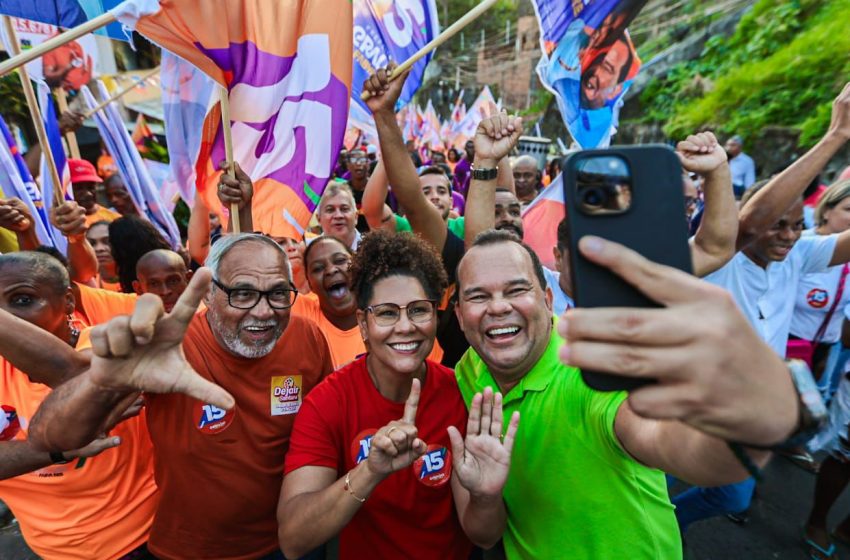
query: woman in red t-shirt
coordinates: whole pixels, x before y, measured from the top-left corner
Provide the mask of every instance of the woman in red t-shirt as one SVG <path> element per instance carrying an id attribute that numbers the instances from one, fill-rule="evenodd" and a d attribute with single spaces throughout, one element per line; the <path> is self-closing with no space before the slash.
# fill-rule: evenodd
<path id="1" fill-rule="evenodd" d="M 452 370 L 426 359 L 433 346 L 437 327 L 436 306 L 448 282 L 438 256 L 420 238 L 377 231 L 364 238 L 351 266 L 351 290 L 356 297 L 358 326 L 370 353 L 330 375 L 307 396 L 296 419 L 286 460 L 285 477 L 278 509 L 280 546 L 288 557 L 301 556 L 340 534 L 340 558 L 468 558 L 474 544 L 489 548 L 500 539 L 506 521 L 501 492 L 507 478 L 511 448 L 519 417 L 513 416 L 502 444 L 502 397 L 488 390 L 472 400 L 469 418 Z"/>

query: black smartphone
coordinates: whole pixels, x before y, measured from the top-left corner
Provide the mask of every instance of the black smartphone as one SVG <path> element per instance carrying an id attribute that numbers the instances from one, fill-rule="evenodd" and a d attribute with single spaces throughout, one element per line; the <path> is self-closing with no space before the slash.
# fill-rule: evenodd
<path id="1" fill-rule="evenodd" d="M 653 261 L 691 273 L 692 267 L 689 247 L 681 164 L 672 149 L 662 144 L 581 151 L 568 156 L 562 162 L 564 193 L 570 236 L 569 250 L 575 302 L 578 307 L 659 307 L 622 278 L 582 257 L 577 248 L 578 240 L 587 235 L 594 235 L 625 245 Z M 582 370 L 582 376 L 587 386 L 600 391 L 630 390 L 650 382 L 598 372 Z"/>

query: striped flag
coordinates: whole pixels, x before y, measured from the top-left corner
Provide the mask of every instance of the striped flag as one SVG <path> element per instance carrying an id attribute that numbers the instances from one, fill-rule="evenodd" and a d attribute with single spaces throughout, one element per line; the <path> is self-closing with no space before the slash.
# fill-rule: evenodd
<path id="1" fill-rule="evenodd" d="M 144 162 L 135 143 L 127 130 L 115 104 L 111 103 L 94 115 L 95 122 L 108 151 L 114 160 L 124 184 L 140 215 L 146 217 L 163 235 L 175 249 L 180 246 L 181 240 L 174 216 L 167 210 L 160 198 L 158 186 L 154 182 L 147 167 Z M 85 85 L 81 90 L 84 100 L 89 109 L 94 108 L 99 103 Z M 96 83 L 100 99 L 108 99 L 111 95 L 99 79 Z"/>
<path id="2" fill-rule="evenodd" d="M 351 85 L 352 61 L 352 3 L 345 0 L 226 0 L 199 0 L 179 2 L 175 0 L 129 0 L 113 11 L 120 21 L 197 67 L 229 91 L 235 159 L 254 181 L 253 218 L 255 228 L 274 236 L 301 237 L 333 171 L 345 134 Z M 226 160 L 220 108 L 217 104 L 207 111 L 199 154 L 195 164 L 197 190 L 212 210 L 221 207 L 216 195 L 220 162 Z"/>

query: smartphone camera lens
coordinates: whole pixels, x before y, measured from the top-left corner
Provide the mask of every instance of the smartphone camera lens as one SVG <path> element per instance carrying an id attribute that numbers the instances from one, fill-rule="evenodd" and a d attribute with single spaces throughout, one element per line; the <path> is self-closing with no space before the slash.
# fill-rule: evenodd
<path id="1" fill-rule="evenodd" d="M 583 191 L 583 201 L 586 206 L 591 207 L 599 207 L 603 205 L 605 198 L 604 194 L 601 188 L 596 187 L 594 188 L 590 188 Z"/>

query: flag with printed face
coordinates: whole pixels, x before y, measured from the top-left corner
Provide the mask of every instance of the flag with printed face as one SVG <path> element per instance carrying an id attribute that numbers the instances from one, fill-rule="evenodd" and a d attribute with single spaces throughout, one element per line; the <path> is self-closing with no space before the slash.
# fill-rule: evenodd
<path id="1" fill-rule="evenodd" d="M 454 128 L 455 135 L 454 142 L 454 147 L 462 149 L 467 140 L 473 138 L 479 123 L 485 118 L 489 116 L 489 102 L 496 102 L 489 87 L 485 85 L 483 89 L 460 121 Z"/>
<path id="2" fill-rule="evenodd" d="M 82 24 L 118 6 L 122 0 L 0 0 L 0 14 L 13 16 L 69 29 Z M 113 39 L 128 41 L 130 37 L 128 33 L 124 31 L 120 23 L 114 22 L 95 32 L 95 33 L 108 36 Z"/>
<path id="3" fill-rule="evenodd" d="M 5 197 L 16 197 L 23 201 L 28 208 L 30 213 L 35 219 L 34 227 L 39 240 L 43 244 L 52 246 L 64 252 L 67 243 L 64 239 L 50 224 L 48 218 L 48 213 L 39 189 L 31 175 L 21 155 L 10 131 L 1 115 L 0 118 L 0 186 Z"/>
<path id="4" fill-rule="evenodd" d="M 523 212 L 522 217 L 524 233 L 523 241 L 535 251 L 543 265 L 551 269 L 555 269 L 553 250 L 557 243 L 557 226 L 565 216 L 565 204 L 562 175 L 560 173 L 549 185 L 545 187 Z"/>
<path id="5" fill-rule="evenodd" d="M 254 228 L 274 236 L 301 237 L 333 170 L 345 134 L 351 86 L 352 50 L 352 4 L 344 0 L 226 0 L 128 0 L 112 12 L 124 23 L 167 50 L 195 65 L 228 91 L 235 159 L 254 182 L 253 216 Z M 206 114 L 200 151 L 195 166 L 198 193 L 212 209 L 221 209 L 216 193 L 220 164 L 225 158 L 220 106 L 215 104 Z"/>
<path id="6" fill-rule="evenodd" d="M 570 133 L 578 145 L 586 149 L 609 146 L 612 135 L 616 132 L 619 112 L 624 96 L 642 65 L 626 29 L 648 0 L 532 0 L 541 30 L 541 46 L 543 55 L 537 67 L 537 72 L 543 85 L 555 95 L 559 109 Z"/>
<path id="7" fill-rule="evenodd" d="M 164 205 L 159 193 L 159 185 L 155 184 L 148 169 L 143 160 L 134 141 L 127 130 L 115 104 L 111 103 L 93 115 L 101 137 L 118 168 L 118 172 L 130 197 L 140 214 L 148 219 L 170 243 L 174 249 L 179 247 L 181 241 L 178 228 L 173 216 Z M 90 110 L 99 103 L 85 85 L 81 90 L 84 101 Z M 111 95 L 99 79 L 96 83 L 100 99 L 108 99 Z"/>

